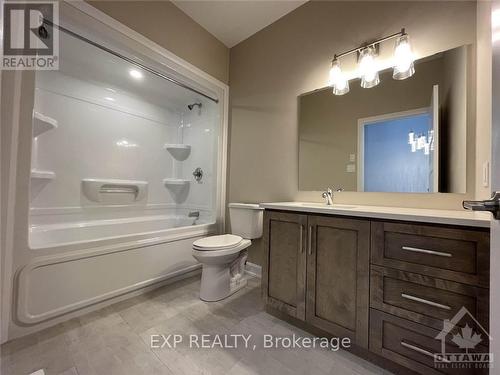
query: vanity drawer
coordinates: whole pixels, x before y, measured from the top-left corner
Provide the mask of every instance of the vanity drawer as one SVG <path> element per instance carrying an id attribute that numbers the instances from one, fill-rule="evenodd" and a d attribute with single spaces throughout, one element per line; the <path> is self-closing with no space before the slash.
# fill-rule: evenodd
<path id="1" fill-rule="evenodd" d="M 370 350 L 375 353 L 383 357 L 387 358 L 420 374 L 488 374 L 488 369 L 473 368 L 465 369 L 458 369 L 455 364 L 448 363 L 438 368 L 435 366 L 434 357 L 434 353 L 441 353 L 441 341 L 435 337 L 440 333 L 440 331 L 372 309 L 370 311 Z M 445 347 L 446 353 L 464 353 L 464 351 L 458 348 L 451 340 L 451 335 L 447 335 L 445 339 Z M 469 353 L 488 352 L 488 347 L 479 345 L 473 349 L 469 349 Z"/>
<path id="2" fill-rule="evenodd" d="M 489 234 L 487 230 L 464 229 L 456 227 L 385 222 L 372 222 L 372 249 L 371 262 L 375 264 L 436 277 L 485 287 L 489 287 Z"/>
<path id="3" fill-rule="evenodd" d="M 422 275 L 372 265 L 371 274 L 370 307 L 378 309 L 440 330 L 443 326 L 443 320 L 452 318 L 464 306 L 484 328 L 488 330 L 489 318 L 489 290 L 487 289 Z"/>

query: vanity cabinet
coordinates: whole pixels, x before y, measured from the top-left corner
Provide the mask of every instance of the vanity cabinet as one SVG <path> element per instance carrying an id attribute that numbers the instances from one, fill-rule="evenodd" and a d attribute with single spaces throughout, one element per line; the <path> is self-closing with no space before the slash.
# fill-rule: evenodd
<path id="1" fill-rule="evenodd" d="M 365 220 L 339 218 L 324 216 L 312 216 L 308 217 L 307 285 L 306 290 L 307 301 L 306 306 L 306 322 L 331 334 L 340 337 L 350 337 L 352 341 L 363 347 L 368 347 L 369 271 L 369 256 L 370 222 Z"/>
<path id="2" fill-rule="evenodd" d="M 306 312 L 305 303 L 306 269 L 306 237 L 307 215 L 300 214 L 266 211 L 264 215 L 264 226 L 263 235 L 266 252 L 266 264 L 263 268 L 263 276 L 262 281 L 265 302 L 270 306 L 295 318 L 304 320 Z"/>
<path id="3" fill-rule="evenodd" d="M 442 353 L 443 347 L 446 353 L 463 353 L 462 349 L 452 340 L 455 334 L 463 334 L 466 326 L 472 328 L 472 332 L 481 335 L 480 340 L 469 348 L 470 353 L 488 352 L 489 310 L 489 257 L 490 253 L 489 230 L 483 229 L 409 223 L 401 223 L 377 221 L 372 223 L 371 250 L 370 313 L 370 333 L 369 346 L 371 351 L 379 355 L 421 374 L 488 374 L 487 368 L 456 368 L 450 365 L 436 368 L 434 360 L 435 353 Z M 446 332 L 444 326 L 446 320 L 452 321 Z"/>
<path id="4" fill-rule="evenodd" d="M 489 308 L 489 267 L 490 245 L 488 228 L 460 225 L 432 224 L 325 214 L 272 210 L 266 209 L 264 216 L 264 233 L 265 261 L 263 265 L 263 292 L 267 305 L 301 321 L 303 327 L 319 330 L 336 337 L 349 337 L 354 345 L 371 353 L 366 358 L 375 355 L 419 374 L 480 374 L 488 372 L 482 369 L 459 370 L 450 366 L 434 367 L 434 355 L 445 348 L 447 353 L 461 352 L 453 338 L 466 325 L 481 335 L 481 342 L 469 349 L 471 353 L 488 352 Z M 440 333 L 446 320 L 451 320 L 454 325 L 443 337 Z"/>
<path id="5" fill-rule="evenodd" d="M 368 348 L 369 265 L 370 221 L 364 220 L 338 218 L 325 216 L 266 211 L 264 217 L 264 245 L 266 250 L 262 281 L 265 302 L 271 307 L 338 337 L 347 337 L 360 346 Z"/>
<path id="6" fill-rule="evenodd" d="M 488 288 L 489 284 L 489 233 L 484 230 L 410 223 L 379 222 L 372 222 L 372 263 L 383 266 L 422 274 Z"/>

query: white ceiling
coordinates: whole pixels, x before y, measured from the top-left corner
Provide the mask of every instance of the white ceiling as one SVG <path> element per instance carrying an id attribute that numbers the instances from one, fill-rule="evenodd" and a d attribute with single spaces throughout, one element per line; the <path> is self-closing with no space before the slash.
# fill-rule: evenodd
<path id="1" fill-rule="evenodd" d="M 174 4 L 228 47 L 232 47 L 269 25 L 309 0 L 230 0 L 220 1 L 206 0 L 202 1 L 198 0 L 173 0 Z"/>

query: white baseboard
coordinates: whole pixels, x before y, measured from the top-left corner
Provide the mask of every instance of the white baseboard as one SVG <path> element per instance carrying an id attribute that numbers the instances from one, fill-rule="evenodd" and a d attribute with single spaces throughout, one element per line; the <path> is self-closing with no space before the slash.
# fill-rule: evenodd
<path id="1" fill-rule="evenodd" d="M 250 276 L 254 277 L 261 278 L 262 272 L 262 268 L 261 266 L 250 262 L 246 262 L 245 267 L 245 273 Z"/>

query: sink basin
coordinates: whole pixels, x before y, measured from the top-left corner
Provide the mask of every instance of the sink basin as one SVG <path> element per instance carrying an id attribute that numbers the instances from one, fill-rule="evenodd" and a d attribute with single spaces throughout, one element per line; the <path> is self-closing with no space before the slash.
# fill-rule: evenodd
<path id="1" fill-rule="evenodd" d="M 346 209 L 354 209 L 358 206 L 340 204 L 336 204 L 334 203 L 333 205 L 329 206 L 324 203 L 312 203 L 298 202 L 297 204 L 301 206 L 308 207 L 315 207 L 331 209 L 337 209 L 341 210 Z"/>

